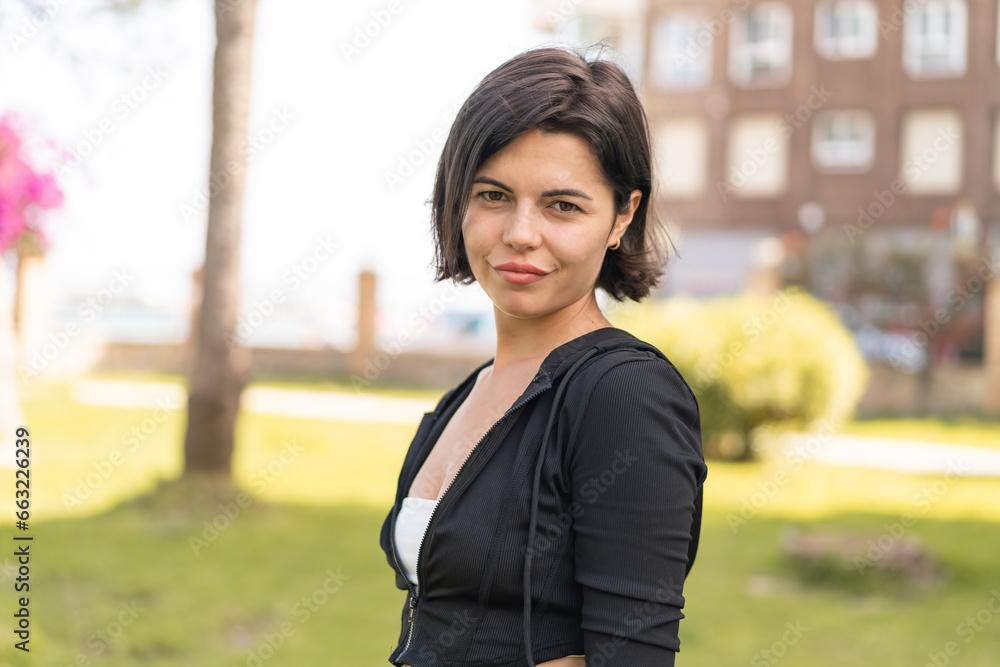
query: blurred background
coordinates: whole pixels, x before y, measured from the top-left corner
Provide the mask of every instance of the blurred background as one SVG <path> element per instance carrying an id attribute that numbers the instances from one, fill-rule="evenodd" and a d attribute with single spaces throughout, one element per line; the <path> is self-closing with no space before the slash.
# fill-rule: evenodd
<path id="1" fill-rule="evenodd" d="M 8 0 L 0 6 L 0 436 L 7 533 L 31 536 L 30 652 L 0 645 L 0 665 L 379 665 L 397 645 L 403 600 L 377 539 L 420 415 L 496 349 L 492 303 L 479 287 L 434 282 L 429 204 L 435 166 L 458 108 L 483 75 L 533 45 L 562 44 L 614 59 L 629 72 L 646 109 L 657 161 L 653 208 L 676 246 L 660 286 L 641 305 L 598 298 L 610 321 L 663 349 L 698 395 L 709 475 L 699 560 L 688 580 L 679 665 L 995 665 L 1000 663 L 1000 70 L 1000 4 L 995 0 L 513 0 L 507 3 L 389 0 L 331 3 L 302 0 Z M 16 507 L 16 436 L 18 425 L 30 430 L 30 505 Z M 0 556 L 4 617 L 20 610 L 17 559 Z"/>

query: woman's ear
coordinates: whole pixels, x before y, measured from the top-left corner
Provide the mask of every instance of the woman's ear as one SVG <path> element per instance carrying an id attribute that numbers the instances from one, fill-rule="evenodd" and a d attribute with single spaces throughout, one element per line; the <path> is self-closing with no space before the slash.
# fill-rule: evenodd
<path id="1" fill-rule="evenodd" d="M 628 226 L 631 222 L 641 200 L 642 194 L 638 188 L 631 192 L 627 208 L 616 216 L 615 224 L 612 230 L 611 239 L 618 239 L 622 238 Z"/>

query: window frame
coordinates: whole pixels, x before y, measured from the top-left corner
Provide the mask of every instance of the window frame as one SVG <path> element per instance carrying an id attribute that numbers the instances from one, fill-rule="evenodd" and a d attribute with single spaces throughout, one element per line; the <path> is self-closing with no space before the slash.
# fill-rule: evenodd
<path id="1" fill-rule="evenodd" d="M 902 53 L 903 68 L 911 79 L 931 79 L 960 78 L 965 75 L 968 65 L 968 8 L 966 0 L 920 0 L 918 9 L 906 14 L 904 21 Z M 940 38 L 941 33 L 934 34 L 918 32 L 926 17 L 929 17 L 928 8 L 943 5 L 946 11 L 943 15 L 950 26 L 956 26 L 947 33 L 948 47 L 946 51 L 947 64 L 943 66 L 929 66 L 924 62 L 927 58 L 926 43 Z"/>
<path id="2" fill-rule="evenodd" d="M 657 16 L 652 27 L 652 80 L 657 87 L 667 90 L 697 90 L 707 88 L 711 83 L 713 78 L 715 37 L 710 30 L 705 29 L 702 22 L 709 19 L 708 13 L 702 8 L 694 8 L 672 9 Z M 693 34 L 686 35 L 689 39 L 693 37 L 693 45 L 701 49 L 698 57 L 693 58 L 690 62 L 701 68 L 700 78 L 695 78 L 688 80 L 679 80 L 670 76 L 683 71 L 683 65 L 677 66 L 673 59 L 676 53 L 685 58 L 686 41 L 680 44 L 681 50 L 664 50 L 662 36 L 666 30 L 665 26 L 669 21 L 688 20 L 694 28 Z M 700 43 L 699 38 L 703 34 L 708 34 L 709 42 L 707 46 Z M 663 67 L 664 62 L 673 65 L 667 71 Z"/>
<path id="3" fill-rule="evenodd" d="M 697 199 L 706 195 L 709 188 L 710 131 L 706 118 L 696 114 L 687 114 L 662 120 L 652 128 L 658 191 L 662 197 L 672 200 L 680 200 Z M 693 164 L 689 163 L 684 165 L 684 171 L 694 170 L 693 187 L 676 189 L 673 179 L 673 170 L 663 164 L 669 161 L 673 162 L 673 157 L 668 154 L 667 135 L 672 131 L 677 131 L 678 127 L 688 131 L 684 134 L 696 142 L 695 150 L 697 154 Z"/>
<path id="4" fill-rule="evenodd" d="M 864 173 L 871 169 L 875 161 L 875 137 L 876 133 L 875 120 L 873 114 L 867 110 L 851 108 L 830 110 L 819 112 L 813 120 L 810 141 L 810 156 L 814 167 L 818 170 L 825 173 Z M 824 142 L 820 137 L 821 132 L 826 128 L 825 122 L 828 118 L 832 125 L 837 117 L 863 121 L 855 127 L 861 127 L 860 135 L 866 146 L 866 159 L 862 162 L 838 161 L 830 162 L 825 160 L 822 156 L 823 151 L 819 148 Z"/>
<path id="5" fill-rule="evenodd" d="M 728 71 L 730 80 L 739 87 L 748 89 L 757 88 L 774 88 L 786 86 L 791 79 L 793 64 L 794 26 L 794 16 L 789 3 L 777 1 L 768 1 L 740 10 L 735 16 L 730 28 Z M 747 32 L 749 26 L 761 18 L 757 15 L 766 12 L 771 13 L 770 22 L 776 35 L 772 39 L 758 42 L 750 42 Z M 755 74 L 753 67 L 755 52 L 765 53 L 770 49 L 776 52 L 771 54 L 771 65 L 777 62 L 778 66 L 773 68 L 767 75 Z"/>
<path id="6" fill-rule="evenodd" d="M 878 9 L 871 0 L 823 0 L 815 6 L 814 25 L 814 46 L 821 57 L 828 60 L 845 60 L 870 59 L 876 55 L 878 47 Z M 860 36 L 852 41 L 861 43 L 861 45 L 853 44 L 842 35 L 829 36 L 831 21 L 837 26 L 837 11 L 845 11 L 848 7 L 853 8 L 856 16 L 861 25 Z M 865 10 L 858 13 L 859 8 Z"/>
<path id="7" fill-rule="evenodd" d="M 965 119 L 959 108 L 935 105 L 909 108 L 900 115 L 898 157 L 898 179 L 904 184 L 908 196 L 951 196 L 960 193 L 966 176 L 964 160 L 966 155 L 965 139 L 966 129 Z M 940 149 L 932 142 L 917 153 L 909 143 L 913 129 L 922 116 L 933 116 L 940 115 L 951 121 L 958 127 L 958 138 L 956 144 L 950 144 Z M 955 165 L 955 171 L 949 174 L 948 184 L 920 182 L 925 176 L 927 168 L 923 166 L 937 164 L 940 156 L 947 153 L 952 157 Z M 942 127 L 939 123 L 935 134 L 939 133 Z M 915 170 L 917 175 L 910 177 L 910 172 Z M 930 158 L 925 154 L 930 151 Z"/>
<path id="8" fill-rule="evenodd" d="M 724 187 L 740 200 L 775 200 L 788 195 L 791 179 L 791 146 L 790 135 L 781 131 L 781 114 L 773 112 L 749 112 L 733 117 L 728 125 L 725 141 L 724 179 L 717 184 L 717 189 Z M 776 160 L 778 164 L 776 182 L 760 181 L 758 174 L 764 163 Z M 744 132 L 751 133 L 760 132 L 755 141 L 749 142 Z M 737 182 L 737 173 L 745 179 L 742 183 Z"/>

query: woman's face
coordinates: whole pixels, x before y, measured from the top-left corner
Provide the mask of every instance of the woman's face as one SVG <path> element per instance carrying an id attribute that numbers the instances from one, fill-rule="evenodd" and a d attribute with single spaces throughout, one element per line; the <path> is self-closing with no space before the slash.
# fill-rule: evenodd
<path id="1" fill-rule="evenodd" d="M 524 133 L 488 160 L 475 174 L 468 209 L 462 225 L 465 248 L 473 275 L 499 311 L 520 319 L 551 315 L 570 307 L 572 313 L 591 302 L 596 309 L 595 286 L 606 251 L 623 235 L 642 196 L 638 188 L 631 193 L 630 206 L 625 214 L 615 215 L 612 189 L 601 180 L 601 167 L 589 144 L 575 135 L 561 132 L 551 133 L 535 129 Z M 511 262 L 531 265 L 545 275 L 506 271 L 495 268 Z"/>

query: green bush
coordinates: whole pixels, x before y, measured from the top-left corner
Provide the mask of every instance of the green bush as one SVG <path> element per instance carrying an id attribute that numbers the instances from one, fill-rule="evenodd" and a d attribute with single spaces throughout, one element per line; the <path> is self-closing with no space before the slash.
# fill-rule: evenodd
<path id="1" fill-rule="evenodd" d="M 701 409 L 703 441 L 706 457 L 747 460 L 754 457 L 754 439 L 763 427 L 810 430 L 824 426 L 833 429 L 851 417 L 869 379 L 869 370 L 849 330 L 845 328 L 831 307 L 795 286 L 768 296 L 748 294 L 704 300 L 682 297 L 622 305 L 610 317 L 615 325 L 658 347 L 675 365 L 693 389 Z"/>

